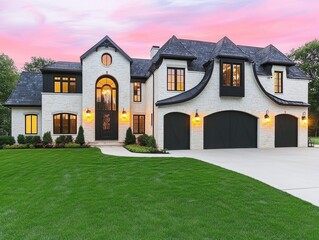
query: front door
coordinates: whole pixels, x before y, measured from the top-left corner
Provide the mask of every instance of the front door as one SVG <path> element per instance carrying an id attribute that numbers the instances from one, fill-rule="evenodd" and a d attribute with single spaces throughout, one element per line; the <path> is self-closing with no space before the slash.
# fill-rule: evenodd
<path id="1" fill-rule="evenodd" d="M 96 94 L 95 127 L 96 131 L 95 135 L 97 140 L 118 140 L 118 89 L 116 80 L 107 76 L 105 76 L 98 79 L 96 86 Z"/>

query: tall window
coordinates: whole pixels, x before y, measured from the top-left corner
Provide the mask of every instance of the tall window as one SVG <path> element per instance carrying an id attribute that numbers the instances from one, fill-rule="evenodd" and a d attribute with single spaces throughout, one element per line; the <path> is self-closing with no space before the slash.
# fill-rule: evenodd
<path id="1" fill-rule="evenodd" d="M 104 55 L 103 53 L 101 60 L 103 65 L 108 66 L 112 64 L 112 58 L 110 54 L 106 53 Z"/>
<path id="2" fill-rule="evenodd" d="M 241 84 L 241 64 L 235 63 L 223 63 L 222 68 L 223 86 L 239 87 Z"/>
<path id="3" fill-rule="evenodd" d="M 133 115 L 133 133 L 136 134 L 144 134 L 145 132 L 145 115 Z"/>
<path id="4" fill-rule="evenodd" d="M 274 92 L 277 93 L 283 93 L 283 72 L 275 71 L 274 74 Z"/>
<path id="5" fill-rule="evenodd" d="M 38 126 L 38 116 L 34 114 L 27 114 L 29 115 L 25 115 L 25 134 L 37 134 Z"/>
<path id="6" fill-rule="evenodd" d="M 185 89 L 185 69 L 181 68 L 167 68 L 167 90 L 170 91 L 184 91 Z"/>
<path id="7" fill-rule="evenodd" d="M 134 82 L 133 89 L 134 87 L 133 92 L 133 101 L 136 102 L 141 102 L 141 83 L 139 82 Z"/>
<path id="8" fill-rule="evenodd" d="M 76 91 L 76 78 L 74 77 L 65 77 L 57 76 L 55 77 L 54 78 L 54 92 L 57 93 L 75 93 Z"/>
<path id="9" fill-rule="evenodd" d="M 55 114 L 53 117 L 53 130 L 54 134 L 76 134 L 77 132 L 77 116 L 73 114 L 66 113 L 63 113 L 59 114 Z"/>

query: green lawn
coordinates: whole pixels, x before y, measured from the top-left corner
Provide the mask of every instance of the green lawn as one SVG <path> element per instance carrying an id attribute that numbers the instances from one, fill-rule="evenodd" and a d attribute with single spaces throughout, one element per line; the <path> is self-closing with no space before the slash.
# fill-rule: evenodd
<path id="1" fill-rule="evenodd" d="M 319 137 L 310 137 L 312 141 L 316 144 L 319 144 Z"/>
<path id="2" fill-rule="evenodd" d="M 0 151 L 0 239 L 124 239 L 256 239 L 319 239 L 319 208 L 249 178 L 218 167 L 188 158 L 127 158 L 102 155 L 98 149 L 64 149 L 4 150 Z"/>

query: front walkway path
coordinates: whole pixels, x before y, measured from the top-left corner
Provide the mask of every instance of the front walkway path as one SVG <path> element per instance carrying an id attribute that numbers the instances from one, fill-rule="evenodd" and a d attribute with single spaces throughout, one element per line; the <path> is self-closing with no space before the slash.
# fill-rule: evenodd
<path id="1" fill-rule="evenodd" d="M 170 151 L 170 154 L 138 154 L 132 153 L 121 147 L 101 147 L 102 152 L 108 155 L 146 157 L 188 157 L 197 159 L 240 173 L 251 177 L 267 184 L 311 203 L 315 205 L 319 206 L 319 148 L 285 148 L 263 149 L 224 149 L 202 150 L 180 150 Z"/>

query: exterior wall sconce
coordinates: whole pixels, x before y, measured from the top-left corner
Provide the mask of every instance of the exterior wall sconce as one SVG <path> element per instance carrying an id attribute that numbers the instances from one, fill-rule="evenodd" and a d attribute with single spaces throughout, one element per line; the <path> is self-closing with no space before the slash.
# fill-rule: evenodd
<path id="1" fill-rule="evenodd" d="M 196 109 L 195 117 L 195 121 L 198 122 L 200 121 L 200 117 L 198 113 L 198 109 Z"/>
<path id="2" fill-rule="evenodd" d="M 266 123 L 270 122 L 269 110 L 266 110 L 266 115 L 265 113 L 264 118 L 265 122 L 268 122 Z"/>
<path id="3" fill-rule="evenodd" d="M 127 118 L 127 114 L 124 108 L 123 107 L 122 114 L 122 118 L 125 119 Z"/>
<path id="4" fill-rule="evenodd" d="M 303 112 L 301 119 L 304 124 L 307 124 L 308 120 L 306 114 L 306 112 Z"/>
<path id="5" fill-rule="evenodd" d="M 86 116 L 87 118 L 91 117 L 91 110 L 90 109 L 86 109 Z"/>

